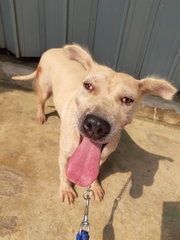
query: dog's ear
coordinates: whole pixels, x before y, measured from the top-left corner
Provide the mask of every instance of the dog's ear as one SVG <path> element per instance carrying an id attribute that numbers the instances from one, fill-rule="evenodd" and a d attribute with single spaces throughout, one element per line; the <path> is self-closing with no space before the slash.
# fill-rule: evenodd
<path id="1" fill-rule="evenodd" d="M 83 48 L 76 44 L 72 44 L 74 45 L 66 45 L 64 48 L 65 53 L 66 55 L 69 59 L 77 61 L 87 70 L 91 69 L 93 65 L 93 60 L 89 52 L 83 49 Z"/>
<path id="2" fill-rule="evenodd" d="M 139 81 L 139 87 L 142 94 L 143 95 L 149 94 L 150 95 L 156 95 L 168 100 L 172 99 L 175 94 L 177 91 L 178 90 L 169 83 L 163 79 L 159 78 L 156 78 L 152 76 L 153 77 L 148 77 L 143 79 Z"/>

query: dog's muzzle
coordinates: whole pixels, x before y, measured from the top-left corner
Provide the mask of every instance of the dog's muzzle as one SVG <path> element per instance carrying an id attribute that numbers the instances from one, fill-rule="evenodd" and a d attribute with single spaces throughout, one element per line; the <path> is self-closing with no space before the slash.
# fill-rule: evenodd
<path id="1" fill-rule="evenodd" d="M 82 124 L 82 127 L 83 133 L 85 136 L 94 140 L 100 140 L 104 138 L 110 133 L 111 127 L 109 123 L 107 121 L 100 118 L 92 114 L 88 114 L 85 118 Z"/>

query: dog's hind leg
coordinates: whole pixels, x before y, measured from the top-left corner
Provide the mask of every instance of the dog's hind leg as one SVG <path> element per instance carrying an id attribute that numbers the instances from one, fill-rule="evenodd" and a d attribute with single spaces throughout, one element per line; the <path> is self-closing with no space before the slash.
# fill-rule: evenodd
<path id="1" fill-rule="evenodd" d="M 36 79 L 36 91 L 38 98 L 38 107 L 37 116 L 36 118 L 39 123 L 42 124 L 46 121 L 45 110 L 45 103 L 47 99 L 51 96 L 52 92 L 52 88 L 50 82 L 46 80 L 42 73 L 42 68 L 39 66 L 37 70 Z"/>
<path id="2" fill-rule="evenodd" d="M 48 99 L 51 94 L 51 93 L 44 92 L 39 94 L 38 92 L 38 107 L 37 116 L 36 118 L 39 123 L 42 124 L 46 121 L 45 110 L 45 103 L 47 99 Z"/>

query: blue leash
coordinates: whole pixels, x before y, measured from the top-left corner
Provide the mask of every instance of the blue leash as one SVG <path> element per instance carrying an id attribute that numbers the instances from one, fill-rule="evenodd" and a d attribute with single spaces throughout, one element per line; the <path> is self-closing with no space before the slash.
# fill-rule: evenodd
<path id="1" fill-rule="evenodd" d="M 89 235 L 87 231 L 82 230 L 82 231 L 77 234 L 76 239 L 77 240 L 89 240 Z"/>
<path id="2" fill-rule="evenodd" d="M 91 199 L 90 195 L 90 191 L 92 194 L 93 192 L 91 188 L 91 186 L 83 193 L 83 197 L 86 201 L 86 205 L 85 209 L 84 218 L 80 226 L 80 230 L 76 236 L 76 240 L 89 240 L 89 236 L 90 226 L 88 220 L 89 203 L 90 198 Z"/>

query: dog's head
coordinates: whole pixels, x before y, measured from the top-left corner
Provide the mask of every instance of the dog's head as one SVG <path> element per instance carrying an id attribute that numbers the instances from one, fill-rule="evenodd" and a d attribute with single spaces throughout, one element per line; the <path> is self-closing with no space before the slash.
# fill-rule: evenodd
<path id="1" fill-rule="evenodd" d="M 140 80 L 137 80 L 128 74 L 116 72 L 108 67 L 95 63 L 89 53 L 77 45 L 67 45 L 64 49 L 67 56 L 71 59 L 79 62 L 86 71 L 85 76 L 75 98 L 77 122 L 79 130 L 82 136 L 86 136 L 96 142 L 104 144 L 109 142 L 112 138 L 120 132 L 126 124 L 130 123 L 139 103 L 144 95 L 148 94 L 160 96 L 165 99 L 171 99 L 177 90 L 169 83 L 162 79 L 152 77 L 148 77 Z"/>

